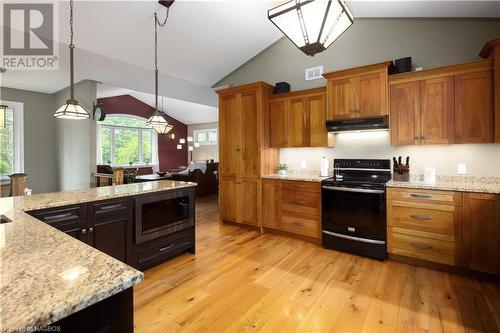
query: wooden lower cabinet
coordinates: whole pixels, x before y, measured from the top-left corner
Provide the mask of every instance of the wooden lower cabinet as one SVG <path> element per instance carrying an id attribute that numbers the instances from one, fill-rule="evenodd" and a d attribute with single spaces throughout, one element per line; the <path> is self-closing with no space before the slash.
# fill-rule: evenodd
<path id="1" fill-rule="evenodd" d="M 283 231 L 294 234 L 311 238 L 321 239 L 321 202 L 320 183 L 283 180 L 276 180 L 264 179 L 262 182 L 262 220 L 264 228 Z"/>
<path id="2" fill-rule="evenodd" d="M 463 236 L 464 241 L 463 246 L 463 254 L 465 267 L 475 270 L 491 273 L 500 274 L 500 194 L 470 193 L 464 193 L 463 198 L 464 207 Z"/>
<path id="3" fill-rule="evenodd" d="M 251 178 L 247 179 L 238 177 L 222 177 L 221 180 L 220 195 L 219 199 L 220 207 L 221 220 L 245 224 L 253 226 L 259 226 L 259 207 L 258 203 L 260 187 L 260 180 Z"/>

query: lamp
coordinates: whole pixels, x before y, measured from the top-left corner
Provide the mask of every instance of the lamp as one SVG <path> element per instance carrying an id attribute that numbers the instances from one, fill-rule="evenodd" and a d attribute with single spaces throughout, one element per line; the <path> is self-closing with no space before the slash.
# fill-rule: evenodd
<path id="1" fill-rule="evenodd" d="M 173 140 L 175 140 L 175 133 L 171 133 L 170 135 L 170 139 Z"/>
<path id="2" fill-rule="evenodd" d="M 70 99 L 67 100 L 65 104 L 60 107 L 54 114 L 54 117 L 64 119 L 86 119 L 90 117 L 89 113 L 78 103 L 74 96 L 74 50 L 75 46 L 73 43 L 73 0 L 70 0 L 70 42 L 69 46 L 70 52 Z"/>
<path id="3" fill-rule="evenodd" d="M 194 147 L 192 146 L 188 146 L 188 151 L 193 151 L 194 149 Z"/>
<path id="4" fill-rule="evenodd" d="M 5 128 L 6 126 L 6 111 L 8 107 L 9 106 L 4 105 L 0 105 L 0 128 Z"/>
<path id="5" fill-rule="evenodd" d="M 157 26 L 164 27 L 168 19 L 169 9 L 168 5 L 165 19 L 163 23 L 159 21 L 156 13 L 154 13 L 155 36 L 154 43 L 155 55 L 154 59 L 155 87 L 155 109 L 151 117 L 146 121 L 146 125 L 151 127 L 159 134 L 166 134 L 174 127 L 167 123 L 164 112 L 158 110 L 158 31 Z M 162 107 L 163 105 L 163 96 L 162 98 Z"/>
<path id="6" fill-rule="evenodd" d="M 188 136 L 187 138 L 187 142 L 192 142 L 193 141 L 193 137 L 192 136 Z"/>
<path id="7" fill-rule="evenodd" d="M 185 144 L 186 141 L 185 138 L 180 138 L 179 141 L 180 144 Z"/>
<path id="8" fill-rule="evenodd" d="M 178 144 L 177 147 L 178 150 L 181 150 L 182 149 L 182 145 L 180 144 Z"/>
<path id="9" fill-rule="evenodd" d="M 303 52 L 307 55 L 312 56 L 325 50 L 348 28 L 353 24 L 353 17 L 349 9 L 343 0 L 292 0 L 273 8 L 268 11 L 268 19 Z"/>
<path id="10" fill-rule="evenodd" d="M 198 148 L 199 146 L 200 148 L 200 143 L 198 142 L 194 142 L 194 147 Z"/>

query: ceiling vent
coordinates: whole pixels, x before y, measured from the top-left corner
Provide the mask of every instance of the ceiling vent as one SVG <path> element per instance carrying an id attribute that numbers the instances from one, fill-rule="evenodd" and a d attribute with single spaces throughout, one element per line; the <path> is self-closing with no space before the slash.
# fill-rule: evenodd
<path id="1" fill-rule="evenodd" d="M 324 78 L 322 77 L 323 71 L 323 66 L 316 66 L 318 67 L 313 67 L 305 69 L 305 81 L 312 80 Z"/>

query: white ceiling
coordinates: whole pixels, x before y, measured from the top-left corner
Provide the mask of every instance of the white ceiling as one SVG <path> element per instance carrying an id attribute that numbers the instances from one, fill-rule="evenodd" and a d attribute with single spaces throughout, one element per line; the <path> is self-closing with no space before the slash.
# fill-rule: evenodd
<path id="1" fill-rule="evenodd" d="M 172 117 L 187 125 L 192 124 L 214 122 L 218 121 L 218 108 L 195 103 L 193 103 L 171 98 L 164 97 L 159 99 L 159 108 Z M 143 93 L 128 89 L 112 87 L 104 84 L 98 84 L 97 98 L 101 98 L 125 95 L 129 95 L 153 107 L 155 103 L 155 95 L 153 94 Z"/>
<path id="2" fill-rule="evenodd" d="M 176 0 L 171 9 L 166 28 L 160 29 L 159 44 L 160 94 L 167 97 L 213 107 L 217 107 L 217 99 L 211 86 L 283 36 L 266 18 L 266 10 L 283 1 L 259 0 L 194 1 Z M 157 11 L 162 19 L 166 10 L 155 0 L 138 1 L 75 1 L 76 80 L 92 79 L 113 87 L 120 87 L 150 94 L 154 92 L 152 68 L 153 64 L 153 13 Z M 347 1 L 355 18 L 401 17 L 500 17 L 500 3 L 496 1 Z M 8 72 L 0 76 L 2 86 L 52 93 L 68 86 L 68 1 L 57 1 L 59 12 L 59 54 L 61 61 L 59 71 L 38 71 Z"/>

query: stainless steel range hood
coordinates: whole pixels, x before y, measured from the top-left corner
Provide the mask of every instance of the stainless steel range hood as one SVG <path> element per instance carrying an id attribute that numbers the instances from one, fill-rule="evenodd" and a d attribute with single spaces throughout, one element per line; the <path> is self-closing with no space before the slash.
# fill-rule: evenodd
<path id="1" fill-rule="evenodd" d="M 336 133 L 339 132 L 354 132 L 363 131 L 384 130 L 388 130 L 388 116 L 382 116 L 378 117 L 374 117 L 358 119 L 339 120 L 335 121 L 334 120 L 326 121 L 326 125 L 328 132 Z"/>

